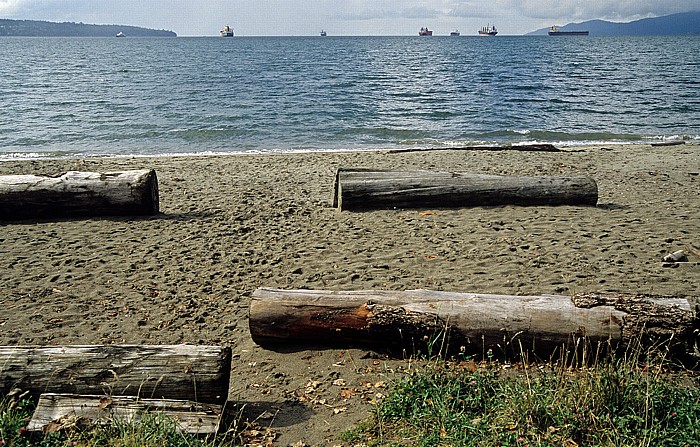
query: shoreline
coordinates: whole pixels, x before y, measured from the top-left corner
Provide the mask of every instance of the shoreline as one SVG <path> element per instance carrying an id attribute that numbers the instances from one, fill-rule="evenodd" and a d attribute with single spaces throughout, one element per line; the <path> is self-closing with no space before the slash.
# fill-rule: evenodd
<path id="1" fill-rule="evenodd" d="M 270 155 L 317 154 L 381 152 L 399 153 L 404 152 L 457 151 L 464 150 L 476 150 L 480 147 L 487 148 L 501 148 L 506 151 L 509 146 L 541 146 L 548 145 L 553 146 L 564 152 L 598 147 L 643 146 L 659 147 L 669 145 L 700 145 L 700 139 L 686 139 L 658 137 L 654 139 L 622 142 L 618 141 L 569 141 L 565 142 L 533 141 L 524 141 L 476 143 L 467 146 L 397 147 L 390 148 L 386 147 L 363 149 L 354 148 L 322 149 L 293 149 L 283 150 L 277 149 L 265 150 L 229 151 L 177 152 L 170 152 L 154 154 L 95 154 L 87 155 L 81 152 L 68 155 L 43 155 L 39 156 L 37 152 L 16 152 L 0 153 L 0 163 L 19 161 L 50 161 L 84 159 L 106 159 L 137 158 L 141 159 L 178 158 L 182 157 L 189 158 L 210 157 L 243 156 L 249 155 L 256 156 Z M 10 153 L 14 157 L 7 157 Z"/>
<path id="2" fill-rule="evenodd" d="M 597 291 L 700 296 L 698 263 L 665 268 L 662 257 L 700 239 L 700 143 L 675 146 L 622 145 L 586 146 L 563 152 L 471 151 L 448 150 L 407 152 L 365 151 L 249 154 L 245 157 L 211 156 L 101 158 L 0 161 L 0 174 L 55 175 L 69 170 L 104 171 L 153 168 L 158 174 L 161 210 L 158 216 L 0 222 L 0 286 L 4 311 L 0 316 L 0 344 L 7 345 L 146 344 L 218 344 L 232 346 L 234 357 L 229 399 L 245 405 L 245 417 L 262 421 L 278 435 L 276 446 L 303 441 L 310 445 L 341 444 L 332 438 L 366 417 L 382 388 L 367 389 L 367 384 L 386 382 L 388 371 L 408 366 L 403 360 L 387 359 L 369 349 L 322 349 L 286 353 L 263 350 L 251 341 L 246 317 L 251 294 L 257 287 L 306 288 L 332 290 L 401 290 L 421 288 L 447 291 L 522 295 L 551 294 L 565 295 Z M 587 175 L 596 180 L 599 188 L 599 206 L 520 207 L 504 206 L 449 209 L 340 212 L 330 206 L 335 172 L 340 166 L 404 170 L 424 169 L 504 175 Z"/>

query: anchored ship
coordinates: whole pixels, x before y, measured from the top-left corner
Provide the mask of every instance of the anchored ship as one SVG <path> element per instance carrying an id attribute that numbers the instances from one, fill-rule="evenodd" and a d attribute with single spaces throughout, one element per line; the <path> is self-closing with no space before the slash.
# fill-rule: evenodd
<path id="1" fill-rule="evenodd" d="M 426 27 L 422 28 L 421 28 L 419 32 L 419 36 L 431 36 L 433 35 L 433 31 L 430 30 Z"/>
<path id="2" fill-rule="evenodd" d="M 482 27 L 479 31 L 479 35 L 482 36 L 494 36 L 497 34 L 497 30 L 495 26 L 491 25 L 486 25 L 488 26 Z"/>
<path id="3" fill-rule="evenodd" d="M 552 26 L 548 32 L 549 36 L 587 36 L 589 35 L 589 31 L 562 31 L 555 25 L 553 26 Z"/>
<path id="4" fill-rule="evenodd" d="M 232 37 L 234 36 L 234 32 L 232 28 L 227 24 L 221 31 L 220 29 L 220 36 L 223 37 Z"/>

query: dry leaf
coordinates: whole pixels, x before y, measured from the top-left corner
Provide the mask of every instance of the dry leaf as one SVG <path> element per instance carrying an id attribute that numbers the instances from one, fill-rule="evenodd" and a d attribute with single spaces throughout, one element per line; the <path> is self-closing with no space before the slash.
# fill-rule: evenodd
<path id="1" fill-rule="evenodd" d="M 339 394 L 341 398 L 348 399 L 356 395 L 358 393 L 354 390 L 348 389 L 342 389 Z"/>

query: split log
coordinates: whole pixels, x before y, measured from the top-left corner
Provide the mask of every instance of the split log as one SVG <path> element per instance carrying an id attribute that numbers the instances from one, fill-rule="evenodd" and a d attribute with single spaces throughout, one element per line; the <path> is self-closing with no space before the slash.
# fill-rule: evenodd
<path id="1" fill-rule="evenodd" d="M 562 348 L 574 346 L 577 339 L 584 339 L 592 344 L 625 348 L 641 341 L 649 345 L 665 343 L 676 352 L 693 352 L 698 341 L 698 322 L 694 298 L 667 298 L 642 295 L 590 294 L 573 296 L 519 296 L 413 290 L 400 292 L 390 291 L 362 291 L 286 290 L 259 288 L 253 294 L 249 312 L 250 331 L 254 341 L 265 348 L 274 349 L 323 344 L 406 351 L 425 348 L 427 343 L 434 343 L 437 337 L 451 351 L 485 352 L 490 349 L 507 355 L 518 354 L 521 349 L 537 353 L 547 358 Z"/>
<path id="2" fill-rule="evenodd" d="M 51 433 L 72 428 L 87 428 L 82 425 L 89 425 L 99 421 L 112 421 L 129 424 L 138 424 L 145 414 L 157 412 L 174 421 L 179 432 L 197 434 L 216 434 L 220 424 L 223 407 L 217 404 L 205 404 L 189 401 L 161 399 L 148 399 L 131 396 L 92 396 L 44 393 L 40 396 L 37 406 L 27 427 L 28 431 L 41 431 Z"/>
<path id="3" fill-rule="evenodd" d="M 333 201 L 333 206 L 341 210 L 359 210 L 405 208 L 432 208 L 507 205 L 596 205 L 598 198 L 598 189 L 595 181 L 587 177 L 525 177 L 427 171 L 394 171 L 367 169 L 339 169 L 336 174 Z"/>
<path id="4" fill-rule="evenodd" d="M 102 173 L 70 171 L 58 177 L 46 177 L 31 175 L 10 175 L 0 176 L 0 220 L 14 220 L 34 218 L 73 217 L 129 215 L 151 215 L 159 213 L 159 200 L 157 176 L 154 170 L 135 170 L 130 171 Z"/>
<path id="5" fill-rule="evenodd" d="M 162 399 L 187 400 L 208 403 L 222 403 L 227 399 L 231 365 L 231 351 L 230 347 L 178 345 L 146 346 L 142 345 L 101 346 L 29 347 L 0 346 L 0 379 L 3 393 L 8 393 L 13 387 L 28 391 L 36 398 L 42 393 L 67 393 L 89 395 L 126 395 Z"/>

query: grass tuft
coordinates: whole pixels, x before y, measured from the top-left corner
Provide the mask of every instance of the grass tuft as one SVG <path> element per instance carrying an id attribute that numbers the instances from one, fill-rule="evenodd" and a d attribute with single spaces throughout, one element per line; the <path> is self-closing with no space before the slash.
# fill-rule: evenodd
<path id="1" fill-rule="evenodd" d="M 343 434 L 343 440 L 375 446 L 515 446 L 519 447 L 562 446 L 573 447 L 652 446 L 687 447 L 700 445 L 700 380 L 690 372 L 679 373 L 666 370 L 660 366 L 639 366 L 625 358 L 604 360 L 593 366 L 577 368 L 552 363 L 537 367 L 504 368 L 502 364 L 490 361 L 476 367 L 474 362 L 427 362 L 426 366 L 397 380 L 388 396 L 373 412 L 372 417 L 354 429 Z"/>

